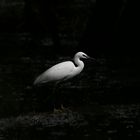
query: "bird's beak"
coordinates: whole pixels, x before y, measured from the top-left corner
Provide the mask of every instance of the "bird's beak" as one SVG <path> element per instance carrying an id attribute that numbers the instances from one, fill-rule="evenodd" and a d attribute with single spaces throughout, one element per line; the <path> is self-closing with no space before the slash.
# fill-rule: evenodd
<path id="1" fill-rule="evenodd" d="M 93 61 L 93 62 L 101 64 L 101 63 L 99 59 L 92 58 L 94 57 L 87 56 L 87 59 Z"/>
<path id="2" fill-rule="evenodd" d="M 87 55 L 87 59 L 91 59 L 90 60 L 96 61 L 96 59 L 92 57 L 88 56 Z"/>

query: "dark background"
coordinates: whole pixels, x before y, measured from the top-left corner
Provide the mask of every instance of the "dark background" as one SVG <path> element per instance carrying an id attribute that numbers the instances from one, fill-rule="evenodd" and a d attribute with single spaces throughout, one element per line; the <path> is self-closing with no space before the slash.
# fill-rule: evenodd
<path id="1" fill-rule="evenodd" d="M 140 110 L 139 112 L 140 104 L 139 92 L 140 76 L 140 72 L 139 62 L 140 58 L 139 51 L 139 11 L 138 2 L 127 0 L 106 0 L 108 1 L 100 0 L 72 0 L 66 1 L 62 0 L 58 1 L 54 0 L 1 0 L 0 3 L 0 139 L 19 140 L 43 139 L 44 137 L 47 139 L 89 139 L 106 140 L 131 139 L 135 140 L 140 138 Z M 57 113 L 53 112 L 52 102 L 50 101 L 50 97 L 53 87 L 51 84 L 43 87 L 33 87 L 32 83 L 37 76 L 51 66 L 59 62 L 71 59 L 77 51 L 82 51 L 95 58 L 98 62 L 85 61 L 85 67 L 83 71 L 80 75 L 58 87 L 57 91 L 58 109 L 60 106 L 59 102 L 62 102 L 67 109 Z"/>

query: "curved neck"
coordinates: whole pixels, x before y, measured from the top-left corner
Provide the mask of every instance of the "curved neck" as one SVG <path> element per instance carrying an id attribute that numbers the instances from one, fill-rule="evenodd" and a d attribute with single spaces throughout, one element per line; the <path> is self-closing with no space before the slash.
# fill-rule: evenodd
<path id="1" fill-rule="evenodd" d="M 77 66 L 77 68 L 79 68 L 83 69 L 84 67 L 84 65 L 83 60 L 82 62 L 78 56 L 75 56 L 74 58 L 74 62 Z"/>

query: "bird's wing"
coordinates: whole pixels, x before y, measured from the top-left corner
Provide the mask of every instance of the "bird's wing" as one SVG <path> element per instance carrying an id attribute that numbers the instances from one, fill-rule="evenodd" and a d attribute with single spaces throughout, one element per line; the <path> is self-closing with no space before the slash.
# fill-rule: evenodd
<path id="1" fill-rule="evenodd" d="M 35 81 L 35 84 L 40 84 L 49 82 L 62 80 L 66 78 L 68 78 L 66 77 L 70 75 L 68 74 L 71 74 L 75 67 L 76 66 L 72 63 L 74 62 L 68 61 L 64 62 L 63 62 L 55 65 L 47 70 L 38 77 L 37 78 Z"/>

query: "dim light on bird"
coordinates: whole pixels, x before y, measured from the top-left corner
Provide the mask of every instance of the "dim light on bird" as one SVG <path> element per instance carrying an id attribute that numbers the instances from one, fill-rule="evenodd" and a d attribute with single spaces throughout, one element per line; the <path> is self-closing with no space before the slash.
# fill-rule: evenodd
<path id="1" fill-rule="evenodd" d="M 81 59 L 81 58 L 86 59 L 92 58 L 90 57 L 86 54 L 83 52 L 79 52 L 74 55 L 74 62 L 70 61 L 67 61 L 59 63 L 55 65 L 48 69 L 36 78 L 33 84 L 36 85 L 40 85 L 50 82 L 58 82 L 67 80 L 74 77 L 75 76 L 79 74 L 80 74 L 84 67 L 84 64 L 82 60 Z M 93 57 L 92 59 L 94 59 Z"/>

